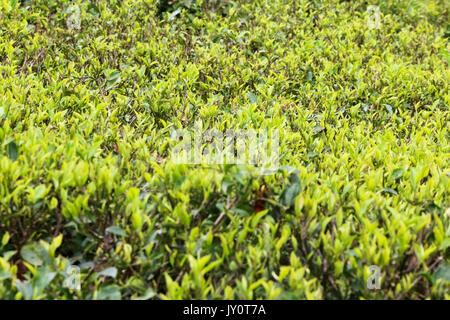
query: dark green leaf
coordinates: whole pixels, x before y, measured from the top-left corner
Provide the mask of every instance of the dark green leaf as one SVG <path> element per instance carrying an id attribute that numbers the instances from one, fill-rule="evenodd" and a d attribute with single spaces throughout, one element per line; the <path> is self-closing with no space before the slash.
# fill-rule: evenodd
<path id="1" fill-rule="evenodd" d="M 11 141 L 8 145 L 8 149 L 9 157 L 12 161 L 16 161 L 18 157 L 18 148 L 17 144 L 13 141 Z"/>

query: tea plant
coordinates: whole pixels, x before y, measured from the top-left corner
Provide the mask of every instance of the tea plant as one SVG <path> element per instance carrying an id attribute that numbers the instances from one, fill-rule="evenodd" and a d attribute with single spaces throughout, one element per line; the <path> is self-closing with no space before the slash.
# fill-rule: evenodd
<path id="1" fill-rule="evenodd" d="M 35 0 L 0 0 L 0 299 L 450 299 L 450 204 L 449 83 L 450 77 L 449 2 L 444 0 L 354 1 L 259 0 L 187 1 L 123 0 L 99 1 Z M 191 128 L 201 120 L 204 129 L 278 129 L 280 133 L 280 167 L 270 175 L 262 175 L 250 165 L 191 165 L 174 163 L 171 154 L 174 143 L 170 136 L 176 129 Z M 372 265 L 379 269 L 379 289 L 367 285 L 373 280 Z M 377 6 L 380 16 L 371 16 L 369 5 Z"/>

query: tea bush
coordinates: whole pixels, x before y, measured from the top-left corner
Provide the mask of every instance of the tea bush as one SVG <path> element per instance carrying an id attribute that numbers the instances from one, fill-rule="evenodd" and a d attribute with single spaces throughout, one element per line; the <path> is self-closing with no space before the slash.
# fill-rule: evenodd
<path id="1" fill-rule="evenodd" d="M 450 182 L 449 107 L 450 53 L 449 2 L 444 0 L 354 1 L 258 0 L 188 1 L 120 0 L 103 1 L 33 0 L 0 0 L 0 299 L 446 299 L 450 298 Z M 175 129 L 190 128 L 201 119 L 203 128 L 237 128 L 278 129 L 280 134 L 280 168 L 271 175 L 262 175 L 250 165 L 182 165 L 174 163 L 170 152 L 174 144 L 171 135 Z M 373 275 L 371 265 L 380 268 L 380 288 L 375 290 L 367 285 Z M 76 282 L 72 267 L 79 267 L 80 287 L 69 285 Z M 380 17 L 368 12 L 369 5 L 377 5 Z"/>

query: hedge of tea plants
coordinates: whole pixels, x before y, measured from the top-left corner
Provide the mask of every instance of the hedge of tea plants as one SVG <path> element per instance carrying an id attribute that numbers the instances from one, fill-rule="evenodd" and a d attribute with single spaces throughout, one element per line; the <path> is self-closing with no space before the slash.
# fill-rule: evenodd
<path id="1" fill-rule="evenodd" d="M 0 299 L 450 299 L 450 178 L 449 109 L 450 51 L 449 2 L 444 0 L 353 1 L 285 0 L 197 0 L 171 1 L 137 0 L 86 1 L 50 0 L 0 0 Z M 279 129 L 280 164 L 277 170 L 264 176 L 252 165 L 176 164 L 172 156 L 174 130 L 191 127 L 201 122 L 204 129 Z"/>

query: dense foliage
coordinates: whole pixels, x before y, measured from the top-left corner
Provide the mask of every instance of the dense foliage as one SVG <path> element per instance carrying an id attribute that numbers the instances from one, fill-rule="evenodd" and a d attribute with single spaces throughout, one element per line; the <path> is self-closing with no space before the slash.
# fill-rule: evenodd
<path id="1" fill-rule="evenodd" d="M 261 0 L 171 1 L 139 0 L 86 1 L 48 0 L 0 0 L 0 299 L 258 299 L 381 299 L 450 298 L 450 178 L 449 109 L 450 51 L 449 2 L 444 0 L 352 1 Z M 171 161 L 172 130 L 191 126 L 200 119 L 205 128 L 277 128 L 280 133 L 280 169 L 272 175 L 259 175 L 251 165 L 180 165 Z M 381 268 L 381 289 L 366 287 L 372 264 Z M 381 12 L 380 28 L 369 28 L 367 8 L 376 4 Z M 79 291 L 66 285 L 72 276 L 70 265 L 81 269 L 81 287 Z M 80 10 L 79 26 L 72 24 L 74 3 Z"/>

